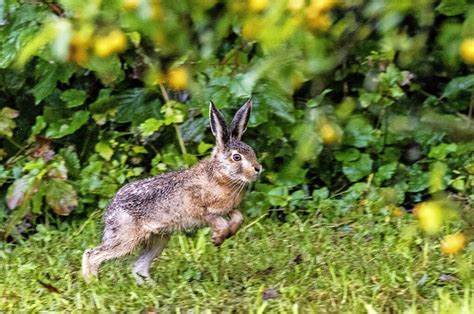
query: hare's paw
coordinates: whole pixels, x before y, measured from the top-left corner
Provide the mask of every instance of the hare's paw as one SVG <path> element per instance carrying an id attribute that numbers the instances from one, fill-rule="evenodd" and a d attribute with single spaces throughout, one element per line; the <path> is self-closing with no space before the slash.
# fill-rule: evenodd
<path id="1" fill-rule="evenodd" d="M 216 246 L 220 246 L 228 236 L 228 233 L 222 233 L 216 234 L 218 233 L 214 232 L 211 238 L 211 242 Z"/>
<path id="2" fill-rule="evenodd" d="M 132 274 L 135 279 L 137 284 L 140 285 L 149 285 L 153 286 L 157 284 L 156 283 L 148 274 L 142 274 L 138 272 L 132 272 Z"/>
<path id="3" fill-rule="evenodd" d="M 221 245 L 223 242 L 227 237 L 229 233 L 229 225 L 227 221 L 227 220 L 220 216 L 214 215 L 209 215 L 206 219 L 207 224 L 212 228 L 212 235 L 211 240 L 214 245 L 217 246 Z"/>
<path id="4" fill-rule="evenodd" d="M 92 249 L 88 249 L 83 253 L 82 262 L 82 275 L 86 283 L 90 283 L 94 278 L 97 278 L 98 274 L 98 267 L 92 264 L 91 265 L 90 256 L 93 251 Z"/>
<path id="5" fill-rule="evenodd" d="M 236 210 L 233 210 L 230 214 L 230 219 L 228 222 L 229 228 L 229 232 L 228 237 L 229 237 L 235 234 L 238 230 L 242 224 L 244 220 L 244 218 L 240 211 Z"/>

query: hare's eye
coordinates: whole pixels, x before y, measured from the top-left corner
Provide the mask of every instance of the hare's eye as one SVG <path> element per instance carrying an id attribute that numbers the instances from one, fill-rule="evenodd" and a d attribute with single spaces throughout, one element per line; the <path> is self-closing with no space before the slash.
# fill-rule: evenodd
<path id="1" fill-rule="evenodd" d="M 240 161 L 242 158 L 243 157 L 239 154 L 233 154 L 232 157 L 233 160 L 236 161 Z"/>

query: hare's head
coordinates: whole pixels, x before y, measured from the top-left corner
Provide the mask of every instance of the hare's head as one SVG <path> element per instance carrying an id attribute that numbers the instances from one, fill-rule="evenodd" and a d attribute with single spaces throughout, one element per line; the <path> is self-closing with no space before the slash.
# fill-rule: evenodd
<path id="1" fill-rule="evenodd" d="M 210 106 L 210 123 L 212 132 L 216 139 L 216 145 L 212 154 L 212 162 L 216 165 L 215 170 L 234 181 L 250 182 L 256 179 L 262 170 L 262 166 L 258 162 L 254 150 L 248 145 L 240 140 L 246 129 L 252 106 L 252 100 L 250 99 L 238 110 L 233 119 L 230 128 L 228 128 L 223 116 L 211 101 Z"/>

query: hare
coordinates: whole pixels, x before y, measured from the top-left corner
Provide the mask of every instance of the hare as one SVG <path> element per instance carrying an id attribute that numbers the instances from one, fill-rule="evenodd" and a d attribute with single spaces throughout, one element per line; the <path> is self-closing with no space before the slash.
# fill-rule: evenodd
<path id="1" fill-rule="evenodd" d="M 222 115 L 211 101 L 209 111 L 211 131 L 216 139 L 216 144 L 210 157 L 203 160 L 191 168 L 184 170 L 166 173 L 158 176 L 136 181 L 123 186 L 116 194 L 110 203 L 104 215 L 104 230 L 102 242 L 98 247 L 84 251 L 82 262 L 82 274 L 86 282 L 97 276 L 99 267 L 103 261 L 125 255 L 142 245 L 142 252 L 133 267 L 132 273 L 138 284 L 151 281 L 149 271 L 152 261 L 159 256 L 166 245 L 172 233 L 183 229 L 210 226 L 212 230 L 211 242 L 218 247 L 227 238 L 235 234 L 243 222 L 243 216 L 237 208 L 242 198 L 246 186 L 257 178 L 263 169 L 258 162 L 254 150 L 248 145 L 240 140 L 246 129 L 252 107 L 252 102 L 250 98 L 236 113 L 229 129 Z"/>

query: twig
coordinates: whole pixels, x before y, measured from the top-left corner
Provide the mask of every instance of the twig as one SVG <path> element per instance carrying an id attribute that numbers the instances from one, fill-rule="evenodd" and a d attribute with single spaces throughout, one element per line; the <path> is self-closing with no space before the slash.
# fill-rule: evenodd
<path id="1" fill-rule="evenodd" d="M 160 83 L 159 85 L 161 93 L 162 93 L 163 97 L 167 103 L 168 102 L 170 101 L 169 95 L 165 88 L 164 88 L 163 84 Z"/>
<path id="2" fill-rule="evenodd" d="M 174 124 L 174 129 L 175 127 L 176 134 L 180 147 L 181 151 L 183 155 L 187 153 L 182 135 L 178 125 L 176 124 Z"/>
<path id="3" fill-rule="evenodd" d="M 473 119 L 472 118 L 474 103 L 474 90 L 473 88 L 471 95 L 470 108 L 469 106 L 468 117 L 469 119 Z"/>
<path id="4" fill-rule="evenodd" d="M 176 134 L 177 139 L 182 153 L 183 155 L 187 154 L 187 152 L 183 138 L 180 130 L 178 125 L 177 124 L 173 124 Z M 163 97 L 167 103 L 170 101 L 169 95 L 164 86 L 162 85 L 164 84 L 159 84 L 160 89 L 162 93 Z"/>
<path id="5" fill-rule="evenodd" d="M 8 141 L 17 148 L 20 149 L 22 149 L 22 146 L 15 141 L 11 138 L 9 137 L 5 137 L 7 140 Z"/>
<path id="6" fill-rule="evenodd" d="M 242 232 L 249 228 L 260 221 L 261 220 L 266 216 L 269 214 L 267 213 L 266 213 L 262 215 L 253 221 L 249 224 L 243 227 L 240 231 Z"/>

